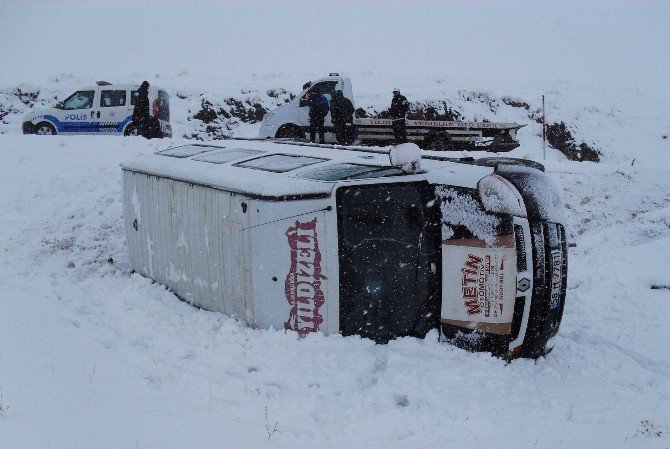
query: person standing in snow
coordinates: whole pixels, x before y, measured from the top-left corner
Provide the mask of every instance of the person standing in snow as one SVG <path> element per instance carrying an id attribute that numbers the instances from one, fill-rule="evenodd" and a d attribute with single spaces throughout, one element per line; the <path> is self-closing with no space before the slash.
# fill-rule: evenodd
<path id="1" fill-rule="evenodd" d="M 322 145 L 324 142 L 324 121 L 329 111 L 329 106 L 327 98 L 317 91 L 311 91 L 307 93 L 307 98 L 306 103 L 309 108 L 310 132 L 310 142 L 315 142 L 316 133 L 318 132 L 319 136 L 319 141 Z"/>
<path id="2" fill-rule="evenodd" d="M 138 134 L 149 139 L 150 136 L 151 120 L 149 113 L 149 106 L 148 91 L 150 86 L 148 81 L 143 81 L 140 87 L 137 91 L 137 97 L 135 98 L 135 102 L 132 119 L 138 131 Z"/>
<path id="3" fill-rule="evenodd" d="M 335 127 L 335 131 L 337 143 L 342 145 L 349 144 L 352 140 L 353 119 L 354 109 L 352 102 L 343 95 L 342 91 L 336 89 L 333 93 L 330 105 L 331 118 L 332 122 Z"/>
<path id="4" fill-rule="evenodd" d="M 392 121 L 392 127 L 394 134 L 396 144 L 405 143 L 407 142 L 406 126 L 406 115 L 409 109 L 409 104 L 405 96 L 401 95 L 400 90 L 396 87 L 393 91 L 393 96 L 390 109 L 389 110 Z"/>

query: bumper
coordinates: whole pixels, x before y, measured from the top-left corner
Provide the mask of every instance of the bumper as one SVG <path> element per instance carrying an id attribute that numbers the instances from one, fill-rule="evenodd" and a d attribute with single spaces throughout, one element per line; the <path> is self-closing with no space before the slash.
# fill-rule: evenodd
<path id="1" fill-rule="evenodd" d="M 263 124 L 261 124 L 259 131 L 259 138 L 263 138 L 265 139 L 270 138 L 274 138 L 275 134 L 275 132 L 274 127 L 269 125 Z"/>
<path id="2" fill-rule="evenodd" d="M 31 123 L 33 122 L 25 121 L 22 124 L 23 135 L 24 134 L 34 134 L 35 130 L 35 126 Z"/>

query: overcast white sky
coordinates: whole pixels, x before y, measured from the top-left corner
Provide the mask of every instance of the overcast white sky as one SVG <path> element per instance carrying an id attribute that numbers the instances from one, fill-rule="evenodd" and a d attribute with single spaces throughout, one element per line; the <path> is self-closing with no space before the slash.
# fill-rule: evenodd
<path id="1" fill-rule="evenodd" d="M 396 78 L 424 77 L 428 79 L 455 76 L 463 79 L 486 80 L 505 79 L 522 83 L 543 80 L 559 80 L 579 84 L 618 87 L 654 87 L 668 84 L 670 69 L 670 2 L 604 2 L 584 4 L 576 1 L 540 3 L 526 2 L 425 2 L 361 1 L 303 2 L 207 2 L 197 6 L 164 1 L 130 2 L 61 2 L 37 3 L 0 0 L 0 88 L 19 82 L 37 82 L 67 72 L 83 78 L 119 80 L 156 74 L 168 77 L 187 71 L 191 76 L 218 83 L 239 82 L 252 73 L 260 75 L 277 74 L 299 75 L 339 70 L 360 77 L 377 73 Z"/>

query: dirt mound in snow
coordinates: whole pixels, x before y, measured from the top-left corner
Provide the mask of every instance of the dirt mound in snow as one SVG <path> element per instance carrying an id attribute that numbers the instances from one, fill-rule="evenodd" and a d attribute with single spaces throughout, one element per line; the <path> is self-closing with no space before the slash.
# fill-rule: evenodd
<path id="1" fill-rule="evenodd" d="M 547 140 L 551 146 L 560 151 L 567 156 L 569 160 L 595 162 L 599 162 L 601 153 L 599 150 L 593 148 L 584 142 L 577 145 L 573 136 L 567 126 L 564 122 L 548 124 L 545 132 Z"/>
<path id="2" fill-rule="evenodd" d="M 292 100 L 296 96 L 284 89 L 271 89 L 263 94 L 251 91 L 241 91 L 242 98 L 228 97 L 221 101 L 209 96 L 200 95 L 201 99 L 200 109 L 191 115 L 188 120 L 196 120 L 195 129 L 189 133 L 185 133 L 182 137 L 200 140 L 219 140 L 229 138 L 235 135 L 234 131 L 241 123 L 248 124 L 258 124 L 268 112 Z M 180 96 L 180 99 L 186 100 L 189 98 Z"/>

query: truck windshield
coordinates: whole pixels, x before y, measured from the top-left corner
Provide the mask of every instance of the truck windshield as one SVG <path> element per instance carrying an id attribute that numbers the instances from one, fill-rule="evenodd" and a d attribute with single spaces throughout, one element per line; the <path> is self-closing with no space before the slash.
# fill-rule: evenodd
<path id="1" fill-rule="evenodd" d="M 431 262 L 434 258 L 435 237 L 437 233 L 432 225 L 434 211 L 426 208 L 428 187 L 422 183 L 405 183 L 401 184 L 382 184 L 339 188 L 337 196 L 338 226 L 340 254 L 340 330 L 343 335 L 357 334 L 382 342 L 401 336 L 421 336 L 432 326 L 427 319 L 435 305 L 431 278 Z"/>

